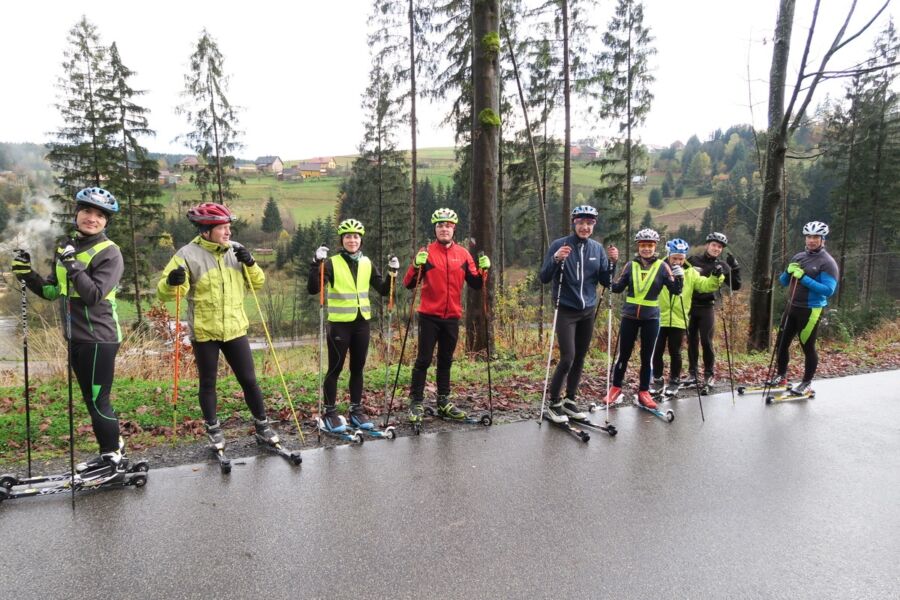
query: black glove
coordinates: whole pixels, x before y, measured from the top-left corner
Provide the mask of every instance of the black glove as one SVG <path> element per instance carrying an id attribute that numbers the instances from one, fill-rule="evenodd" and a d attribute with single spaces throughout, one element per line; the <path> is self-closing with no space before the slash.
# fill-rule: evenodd
<path id="1" fill-rule="evenodd" d="M 32 268 L 30 264 L 30 254 L 23 250 L 18 249 L 13 252 L 12 271 L 19 280 L 24 280 L 28 275 L 32 273 Z"/>
<path id="2" fill-rule="evenodd" d="M 245 246 L 234 244 L 234 253 L 237 260 L 241 263 L 249 267 L 251 267 L 256 263 L 252 256 L 249 250 Z"/>
<path id="3" fill-rule="evenodd" d="M 724 268 L 722 264 L 722 263 L 717 261 L 712 271 L 713 275 L 718 277 L 724 274 Z"/>
<path id="4" fill-rule="evenodd" d="M 57 253 L 60 259 L 64 264 L 69 263 L 75 260 L 75 255 L 76 253 L 74 240 L 70 239 L 62 243 L 57 250 Z"/>
<path id="5" fill-rule="evenodd" d="M 738 263 L 734 257 L 731 253 L 727 253 L 726 257 L 726 261 L 731 270 L 737 270 L 740 268 Z"/>
<path id="6" fill-rule="evenodd" d="M 186 279 L 186 272 L 184 266 L 180 266 L 175 269 L 171 270 L 168 274 L 167 279 L 167 284 L 172 287 L 176 287 L 181 285 L 185 283 Z"/>

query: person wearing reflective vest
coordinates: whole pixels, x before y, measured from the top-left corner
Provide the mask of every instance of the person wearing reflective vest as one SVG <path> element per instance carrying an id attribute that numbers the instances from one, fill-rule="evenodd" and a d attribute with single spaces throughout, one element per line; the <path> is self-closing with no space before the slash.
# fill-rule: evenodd
<path id="1" fill-rule="evenodd" d="M 641 341 L 640 357 L 641 361 L 638 400 L 644 407 L 656 409 L 656 405 L 649 392 L 652 369 L 651 361 L 660 326 L 659 295 L 664 287 L 673 295 L 679 295 L 683 287 L 684 269 L 680 266 L 670 266 L 656 255 L 656 250 L 659 239 L 658 233 L 651 229 L 641 229 L 635 237 L 639 252 L 624 268 L 610 288 L 613 293 L 627 292 L 625 304 L 623 308 L 618 338 L 617 358 L 613 370 L 613 380 L 605 402 L 608 406 L 619 401 L 627 365 L 639 333 Z"/>
<path id="2" fill-rule="evenodd" d="M 666 396 L 676 395 L 680 387 L 680 378 L 682 367 L 681 349 L 688 325 L 692 298 L 695 293 L 712 293 L 719 289 L 725 278 L 721 270 L 712 272 L 709 276 L 702 276 L 697 268 L 686 268 L 684 274 L 682 294 L 676 296 L 669 293 L 668 289 L 663 288 L 659 296 L 660 318 L 660 328 L 653 356 L 653 393 L 662 393 L 663 385 L 664 354 L 667 348 L 670 356 L 669 382 L 665 389 Z M 667 242 L 666 246 L 668 254 L 666 261 L 671 267 L 679 266 L 683 268 L 690 246 L 684 239 L 676 238 Z"/>
<path id="3" fill-rule="evenodd" d="M 347 425 L 342 423 L 336 408 L 338 379 L 342 371 L 348 350 L 350 354 L 350 405 L 348 420 L 353 428 L 374 429 L 363 407 L 364 371 L 370 339 L 371 308 L 368 289 L 373 288 L 384 297 L 390 292 L 390 277 L 383 278 L 371 260 L 360 251 L 365 228 L 360 221 L 351 218 L 341 222 L 336 230 L 342 247 L 339 254 L 328 257 L 328 247 L 322 246 L 317 249 L 309 271 L 307 289 L 310 294 L 320 294 L 320 276 L 324 279 L 327 308 L 327 334 L 328 366 L 323 383 L 324 405 L 323 423 L 329 431 L 340 432 L 347 430 Z M 392 255 L 388 262 L 388 270 L 395 274 L 399 269 L 399 260 Z"/>
<path id="4" fill-rule="evenodd" d="M 114 196 L 103 188 L 93 187 L 80 190 L 75 197 L 74 235 L 60 244 L 56 252 L 54 271 L 45 279 L 31 269 L 29 253 L 18 250 L 13 263 L 13 272 L 33 293 L 47 300 L 62 299 L 60 305 L 65 338 L 71 341 L 71 367 L 76 377 L 91 419 L 92 426 L 99 448 L 100 456 L 76 466 L 76 471 L 83 475 L 122 472 L 128 466 L 124 454 L 124 443 L 120 437 L 119 421 L 110 401 L 110 393 L 114 377 L 115 359 L 122 337 L 116 307 L 116 291 L 124 270 L 124 263 L 120 248 L 104 234 L 111 217 L 118 211 L 118 203 Z"/>

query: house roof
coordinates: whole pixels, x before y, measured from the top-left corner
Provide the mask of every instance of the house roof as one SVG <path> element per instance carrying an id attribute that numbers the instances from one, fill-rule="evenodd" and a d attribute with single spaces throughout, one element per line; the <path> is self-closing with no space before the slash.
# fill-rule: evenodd
<path id="1" fill-rule="evenodd" d="M 196 156 L 189 156 L 182 159 L 178 164 L 186 166 L 191 166 L 198 165 L 199 162 Z"/>
<path id="2" fill-rule="evenodd" d="M 273 164 L 276 160 L 281 161 L 280 157 L 276 156 L 260 156 L 254 161 L 257 166 L 269 165 Z"/>
<path id="3" fill-rule="evenodd" d="M 314 162 L 305 162 L 297 164 L 296 168 L 302 171 L 320 171 L 322 167 L 321 166 L 322 163 Z"/>
<path id="4" fill-rule="evenodd" d="M 303 162 L 306 163 L 328 163 L 333 161 L 333 157 L 314 157 Z"/>

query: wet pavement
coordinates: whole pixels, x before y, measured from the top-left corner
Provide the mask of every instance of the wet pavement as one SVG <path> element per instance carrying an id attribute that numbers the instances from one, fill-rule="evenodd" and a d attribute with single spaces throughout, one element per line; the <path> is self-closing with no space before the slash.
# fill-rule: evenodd
<path id="1" fill-rule="evenodd" d="M 816 382 L 817 399 L 767 406 L 759 396 L 738 397 L 734 407 L 729 393 L 704 398 L 706 422 L 702 424 L 695 396 L 664 404 L 677 412 L 671 425 L 631 406 L 610 411 L 620 435 L 613 439 L 598 431 L 586 445 L 547 424 L 528 422 L 431 435 L 305 452 L 299 469 L 275 456 L 236 461 L 231 476 L 221 476 L 215 463 L 151 471 L 148 486 L 80 495 L 73 513 L 67 495 L 5 502 L 0 507 L 0 535 L 4 549 L 0 569 L 4 597 L 283 598 L 391 597 L 492 598 L 608 597 L 623 598 L 894 598 L 900 595 L 900 425 L 897 417 L 900 371 Z"/>

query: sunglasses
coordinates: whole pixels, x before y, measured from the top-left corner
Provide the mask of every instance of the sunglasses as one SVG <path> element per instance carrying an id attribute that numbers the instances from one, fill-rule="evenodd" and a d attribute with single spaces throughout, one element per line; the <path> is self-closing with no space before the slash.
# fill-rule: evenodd
<path id="1" fill-rule="evenodd" d="M 592 226 L 596 224 L 596 219 L 587 217 L 583 218 L 577 218 L 573 221 L 575 225 L 587 225 Z"/>

